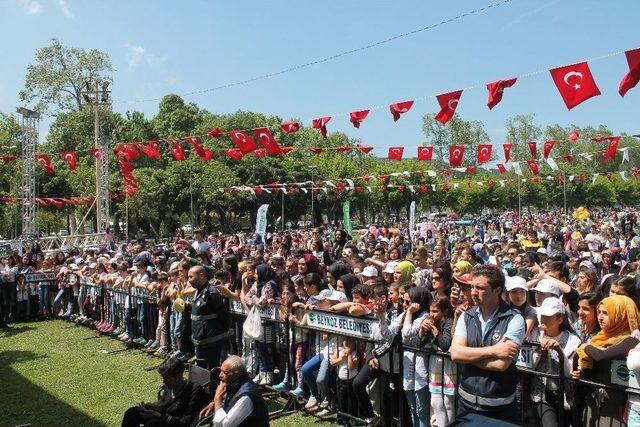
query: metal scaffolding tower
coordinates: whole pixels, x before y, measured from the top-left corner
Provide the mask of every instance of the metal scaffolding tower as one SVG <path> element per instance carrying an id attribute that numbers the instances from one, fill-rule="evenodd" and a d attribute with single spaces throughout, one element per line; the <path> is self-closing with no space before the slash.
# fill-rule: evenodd
<path id="1" fill-rule="evenodd" d="M 37 231 L 36 212 L 37 204 L 35 200 L 36 190 L 35 157 L 38 140 L 38 128 L 40 117 L 38 112 L 21 107 L 16 109 L 20 117 L 21 135 L 21 152 L 23 164 L 22 171 L 22 184 L 21 188 L 22 198 L 22 238 L 27 239 L 37 238 Z"/>
<path id="2" fill-rule="evenodd" d="M 107 110 L 111 107 L 109 86 L 109 82 L 104 82 L 99 90 L 97 83 L 93 90 L 87 83 L 86 85 L 87 91 L 82 94 L 85 105 L 90 105 L 94 112 L 94 146 L 98 151 L 96 158 L 96 204 L 95 202 L 96 213 L 97 233 L 104 233 L 109 226 L 110 204 L 109 173 L 109 138 L 102 131 L 100 124 L 100 110 L 103 108 Z"/>

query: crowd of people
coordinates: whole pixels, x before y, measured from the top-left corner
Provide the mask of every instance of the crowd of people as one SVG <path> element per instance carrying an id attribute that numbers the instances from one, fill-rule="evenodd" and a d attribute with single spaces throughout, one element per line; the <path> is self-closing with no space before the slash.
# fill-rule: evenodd
<path id="1" fill-rule="evenodd" d="M 231 354 L 241 355 L 256 384 L 303 400 L 305 409 L 323 417 L 334 412 L 373 424 L 391 425 L 400 415 L 413 426 L 447 426 L 456 421 L 472 424 L 481 416 L 519 424 L 524 419 L 539 425 L 591 425 L 601 422 L 640 425 L 640 395 L 611 389 L 597 395 L 593 388 L 579 386 L 579 378 L 610 384 L 611 360 L 623 359 L 631 371 L 639 371 L 640 235 L 636 234 L 636 211 L 597 211 L 584 220 L 557 212 L 519 215 L 509 212 L 476 220 L 473 225 L 461 225 L 447 218 L 421 219 L 411 231 L 407 224 L 370 226 L 350 234 L 333 223 L 305 231 L 292 230 L 261 235 L 206 233 L 199 228 L 189 238 L 178 232 L 168 243 L 153 247 L 139 241 L 113 248 L 76 248 L 45 254 L 37 250 L 3 258 L 0 325 L 23 319 L 53 316 L 69 318 L 162 357 L 196 363 L 209 369 L 217 367 Z M 317 310 L 373 320 L 373 341 L 309 330 L 309 315 Z M 274 304 L 283 323 L 264 320 L 260 339 L 248 339 L 243 332 L 244 317 L 228 312 L 232 302 L 245 313 Z M 523 357 L 531 359 L 528 368 L 554 376 L 525 377 L 517 372 L 516 362 Z M 27 282 L 24 274 L 54 272 L 55 279 Z"/>

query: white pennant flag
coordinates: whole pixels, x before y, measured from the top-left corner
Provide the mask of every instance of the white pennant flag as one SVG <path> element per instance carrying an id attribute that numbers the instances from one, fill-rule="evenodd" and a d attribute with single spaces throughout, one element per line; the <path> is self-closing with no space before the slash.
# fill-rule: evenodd
<path id="1" fill-rule="evenodd" d="M 459 183 L 453 183 L 453 188 L 455 189 L 459 188 Z"/>
<path id="2" fill-rule="evenodd" d="M 587 160 L 592 160 L 593 158 L 593 154 L 591 153 L 581 153 L 580 156 Z"/>
<path id="3" fill-rule="evenodd" d="M 575 177 L 574 175 L 570 175 L 568 178 L 570 182 L 573 181 L 574 181 Z"/>
<path id="4" fill-rule="evenodd" d="M 408 186 L 411 192 L 415 193 L 415 190 L 414 185 L 410 185 Z"/>
<path id="5" fill-rule="evenodd" d="M 522 173 L 521 167 L 519 162 L 516 162 L 512 161 L 511 164 L 512 164 L 512 168 L 516 174 L 516 175 L 520 176 L 524 175 Z"/>
<path id="6" fill-rule="evenodd" d="M 306 195 L 308 192 L 308 190 L 306 188 L 302 187 L 300 188 Z"/>
<path id="7" fill-rule="evenodd" d="M 553 158 L 549 157 L 546 160 L 547 164 L 550 166 L 553 171 L 558 171 L 559 169 L 557 164 Z"/>
<path id="8" fill-rule="evenodd" d="M 347 179 L 344 180 L 348 183 L 348 184 L 351 189 L 355 188 L 354 187 L 354 183 L 353 180 L 347 178 Z"/>
<path id="9" fill-rule="evenodd" d="M 284 187 L 282 187 L 281 190 L 286 196 L 288 193 L 287 189 Z"/>
<path id="10" fill-rule="evenodd" d="M 622 159 L 622 163 L 627 162 L 629 162 L 629 148 L 627 147 L 617 150 L 623 153 Z"/>
<path id="11" fill-rule="evenodd" d="M 433 191 L 435 192 L 436 190 L 436 184 L 431 184 L 432 190 Z"/>
<path id="12" fill-rule="evenodd" d="M 394 172 L 389 174 L 391 176 L 399 176 L 403 174 L 400 172 Z"/>
<path id="13" fill-rule="evenodd" d="M 505 187 L 505 182 L 506 181 L 502 180 L 497 181 L 500 183 L 501 187 Z"/>
<path id="14" fill-rule="evenodd" d="M 412 176 L 411 175 L 411 172 L 407 171 L 404 171 L 403 174 L 408 177 Z"/>
<path id="15" fill-rule="evenodd" d="M 548 180 L 552 180 L 555 178 L 552 176 L 546 176 L 546 179 Z"/>
<path id="16" fill-rule="evenodd" d="M 427 172 L 428 176 L 432 177 L 436 177 L 437 175 L 437 173 L 436 172 L 432 170 L 428 170 Z"/>
<path id="17" fill-rule="evenodd" d="M 321 187 L 320 189 L 326 193 L 328 192 L 328 189 L 325 187 Z"/>
<path id="18" fill-rule="evenodd" d="M 331 180 L 328 180 L 324 182 L 334 188 L 336 188 L 336 186 Z"/>
<path id="19" fill-rule="evenodd" d="M 453 168 L 451 169 L 457 172 L 466 172 L 467 170 L 466 168 L 462 167 L 455 167 L 457 168 Z"/>
<path id="20" fill-rule="evenodd" d="M 594 173 L 592 179 L 592 184 L 594 184 L 599 175 L 599 173 Z"/>
<path id="21" fill-rule="evenodd" d="M 368 186 L 366 187 L 369 192 L 371 193 L 372 191 L 372 187 L 370 186 Z"/>
<path id="22" fill-rule="evenodd" d="M 629 179 L 626 176 L 626 171 L 619 171 L 619 176 L 620 174 L 621 179 L 625 181 Z"/>
<path id="23" fill-rule="evenodd" d="M 260 188 L 264 191 L 269 194 L 273 194 L 272 193 L 269 189 L 262 186 Z"/>
<path id="24" fill-rule="evenodd" d="M 479 186 L 483 186 L 483 182 L 479 181 L 478 181 L 475 183 Z"/>
<path id="25" fill-rule="evenodd" d="M 253 194 L 251 195 L 255 195 L 255 190 L 253 188 L 249 187 L 248 190 Z"/>

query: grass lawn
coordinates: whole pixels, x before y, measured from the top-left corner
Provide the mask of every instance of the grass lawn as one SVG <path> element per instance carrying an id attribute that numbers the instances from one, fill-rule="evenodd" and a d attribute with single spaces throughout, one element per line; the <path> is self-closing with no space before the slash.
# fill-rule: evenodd
<path id="1" fill-rule="evenodd" d="M 98 337 L 92 330 L 63 321 L 52 321 L 18 324 L 8 331 L 0 331 L 0 426 L 12 426 L 28 424 L 32 426 L 76 426 L 80 427 L 120 425 L 122 415 L 127 408 L 141 401 L 154 401 L 160 382 L 157 370 L 145 371 L 144 368 L 156 365 L 161 361 L 138 350 L 128 350 L 117 340 L 107 337 Z M 328 426 L 333 424 L 321 422 L 316 418 L 302 414 L 295 414 L 272 421 L 271 425 L 275 427 L 298 426 L 303 425 Z M 270 407 L 277 408 L 275 401 Z"/>

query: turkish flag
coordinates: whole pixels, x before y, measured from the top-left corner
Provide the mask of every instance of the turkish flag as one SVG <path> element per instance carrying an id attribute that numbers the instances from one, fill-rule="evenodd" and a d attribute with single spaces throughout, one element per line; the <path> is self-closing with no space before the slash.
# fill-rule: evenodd
<path id="1" fill-rule="evenodd" d="M 497 167 L 500 173 L 501 174 L 505 174 L 507 172 L 505 167 L 504 164 L 499 163 L 498 165 L 497 163 Z"/>
<path id="2" fill-rule="evenodd" d="M 504 155 L 505 159 L 505 163 L 510 161 L 510 153 L 512 148 L 512 144 L 510 143 L 507 143 L 503 144 Z"/>
<path id="3" fill-rule="evenodd" d="M 285 156 L 286 155 L 296 149 L 295 148 L 294 146 L 284 146 L 280 148 Z"/>
<path id="4" fill-rule="evenodd" d="M 278 156 L 282 155 L 282 151 L 280 147 L 268 128 L 264 127 L 253 130 L 255 136 L 260 142 L 270 156 Z"/>
<path id="5" fill-rule="evenodd" d="M 398 121 L 401 115 L 409 111 L 412 107 L 414 102 L 413 100 L 408 100 L 410 101 L 405 101 L 392 104 L 389 106 L 391 114 L 392 114 L 394 121 Z"/>
<path id="6" fill-rule="evenodd" d="M 225 153 L 230 159 L 238 161 L 242 159 L 243 155 L 242 151 L 241 150 L 236 148 L 237 149 L 225 149 L 223 150 Z"/>
<path id="7" fill-rule="evenodd" d="M 34 157 L 41 165 L 49 175 L 53 176 L 55 175 L 55 171 L 48 154 L 35 154 Z"/>
<path id="8" fill-rule="evenodd" d="M 326 125 L 331 119 L 331 117 L 321 117 L 323 118 L 319 118 L 313 119 L 312 124 L 312 128 L 320 130 L 322 136 L 326 138 L 327 134 L 327 130 Z"/>
<path id="9" fill-rule="evenodd" d="M 487 162 L 490 160 L 492 152 L 492 145 L 488 144 L 479 144 L 477 148 L 477 163 L 480 164 Z"/>
<path id="10" fill-rule="evenodd" d="M 362 144 L 358 143 L 357 146 L 358 148 L 362 153 L 367 154 L 372 151 L 373 147 L 369 146 L 366 146 Z"/>
<path id="11" fill-rule="evenodd" d="M 565 156 L 566 159 L 569 164 L 573 164 L 574 158 L 572 154 L 569 154 Z"/>
<path id="12" fill-rule="evenodd" d="M 91 150 L 91 154 L 94 158 L 99 159 L 103 158 L 102 157 L 101 149 L 99 148 L 94 148 L 92 149 Z"/>
<path id="13" fill-rule="evenodd" d="M 209 160 L 212 156 L 212 152 L 211 155 L 208 154 L 206 149 L 203 147 L 201 142 L 199 138 L 195 136 L 190 136 L 185 138 L 185 140 L 191 144 L 192 144 L 196 153 L 200 158 L 204 159 L 208 157 L 209 157 Z"/>
<path id="14" fill-rule="evenodd" d="M 611 160 L 615 160 L 617 153 L 618 144 L 620 139 L 620 136 L 615 136 L 617 137 L 613 137 L 609 140 L 609 144 L 607 149 L 604 154 L 603 159 L 604 163 L 606 164 L 607 162 Z"/>
<path id="15" fill-rule="evenodd" d="M 259 186 L 254 186 L 253 189 L 256 195 L 259 196 L 260 196 L 264 194 L 264 190 Z"/>
<path id="16" fill-rule="evenodd" d="M 439 95 L 436 97 L 439 104 L 441 108 L 440 112 L 435 116 L 435 120 L 436 120 L 442 124 L 446 124 L 453 116 L 457 107 L 463 90 L 456 91 Z"/>
<path id="17" fill-rule="evenodd" d="M 311 152 L 317 155 L 322 153 L 324 150 L 324 148 L 318 147 L 312 147 L 308 149 Z"/>
<path id="18" fill-rule="evenodd" d="M 207 148 L 205 148 L 202 156 L 201 157 L 204 162 L 207 162 L 213 159 L 214 158 L 214 154 L 212 150 Z"/>
<path id="19" fill-rule="evenodd" d="M 502 99 L 503 95 L 503 91 L 505 88 L 512 87 L 516 82 L 518 78 L 514 78 L 506 80 L 500 80 L 487 84 L 486 86 L 489 92 L 487 105 L 490 110 L 499 103 Z"/>
<path id="20" fill-rule="evenodd" d="M 465 145 L 453 145 L 449 147 L 450 154 L 449 157 L 451 167 L 460 167 L 462 164 L 465 149 Z"/>
<path id="21" fill-rule="evenodd" d="M 57 209 L 61 209 L 63 207 L 63 203 L 61 201 L 57 200 L 54 198 L 47 198 L 47 201 Z"/>
<path id="22" fill-rule="evenodd" d="M 590 98 L 601 94 L 592 75 L 587 62 L 582 62 L 576 64 L 560 67 L 550 70 L 551 75 L 566 105 L 569 110 Z"/>
<path id="23" fill-rule="evenodd" d="M 399 161 L 402 159 L 403 155 L 404 147 L 389 147 L 388 154 L 389 161 L 390 160 L 395 160 Z"/>
<path id="24" fill-rule="evenodd" d="M 126 174 L 130 173 L 134 170 L 134 166 L 133 163 L 127 161 L 122 159 L 119 159 L 118 161 L 121 173 Z"/>
<path id="25" fill-rule="evenodd" d="M 18 157 L 14 155 L 8 155 L 10 156 L 5 156 L 2 158 L 4 163 L 6 164 L 16 161 Z"/>
<path id="26" fill-rule="evenodd" d="M 418 160 L 423 161 L 430 161 L 432 160 L 433 152 L 433 146 L 419 146 L 418 149 Z"/>
<path id="27" fill-rule="evenodd" d="M 77 153 L 74 149 L 70 151 L 65 151 L 60 153 L 60 156 L 68 163 L 70 171 L 74 171 L 76 170 L 77 162 Z"/>
<path id="28" fill-rule="evenodd" d="M 293 133 L 297 132 L 300 128 L 300 124 L 298 122 L 294 121 L 293 122 L 283 123 L 281 125 L 282 130 L 286 133 Z"/>
<path id="29" fill-rule="evenodd" d="M 333 149 L 341 153 L 345 153 L 351 150 L 353 148 L 349 146 L 340 146 Z"/>
<path id="30" fill-rule="evenodd" d="M 468 172 L 466 173 L 475 174 L 476 172 L 476 167 L 474 166 L 467 166 L 466 171 Z"/>
<path id="31" fill-rule="evenodd" d="M 115 155 L 124 157 L 128 161 L 134 161 L 138 159 L 140 154 L 138 150 L 126 144 L 119 144 L 114 150 Z"/>
<path id="32" fill-rule="evenodd" d="M 579 133 L 578 132 L 574 130 L 571 134 L 567 139 L 569 141 L 573 142 L 577 141 L 579 137 Z"/>
<path id="33" fill-rule="evenodd" d="M 207 132 L 206 135 L 216 138 L 222 137 L 224 133 L 223 132 L 220 128 L 216 127 Z"/>
<path id="34" fill-rule="evenodd" d="M 543 156 L 545 160 L 548 158 L 551 151 L 555 145 L 556 141 L 552 140 L 547 140 L 549 141 L 545 141 L 543 147 Z"/>
<path id="35" fill-rule="evenodd" d="M 370 111 L 371 110 L 362 110 L 360 111 L 355 111 L 350 113 L 350 121 L 353 125 L 354 127 L 358 128 L 360 127 L 360 123 L 362 123 L 368 115 Z"/>
<path id="36" fill-rule="evenodd" d="M 45 207 L 48 206 L 48 203 L 46 199 L 41 198 L 37 198 L 35 199 L 41 206 Z"/>
<path id="37" fill-rule="evenodd" d="M 527 160 L 528 165 L 531 171 L 534 175 L 539 175 L 539 170 L 536 161 L 532 160 Z"/>
<path id="38" fill-rule="evenodd" d="M 528 143 L 528 146 L 531 154 L 533 158 L 537 158 L 537 151 L 536 142 L 534 141 L 532 141 Z"/>
<path id="39" fill-rule="evenodd" d="M 253 151 L 253 155 L 257 158 L 262 158 L 266 157 L 267 153 L 265 149 L 257 149 Z"/>
<path id="40" fill-rule="evenodd" d="M 155 140 L 150 140 L 152 141 L 148 141 L 147 145 L 142 144 L 136 145 L 148 158 L 153 158 L 160 159 L 162 155 L 160 148 L 159 142 Z"/>
<path id="41" fill-rule="evenodd" d="M 623 78 L 620 83 L 619 88 L 619 94 L 623 97 L 625 96 L 626 92 L 636 86 L 640 80 L 640 48 L 631 50 L 624 52 L 629 66 L 629 71 Z"/>
<path id="42" fill-rule="evenodd" d="M 185 151 L 177 140 L 173 140 L 171 141 L 172 147 L 170 150 L 171 155 L 173 156 L 176 161 L 182 161 L 186 159 L 186 156 Z"/>
<path id="43" fill-rule="evenodd" d="M 235 144 L 241 151 L 244 155 L 258 148 L 257 143 L 250 137 L 245 133 L 241 131 L 234 130 L 229 132 L 231 138 Z"/>

